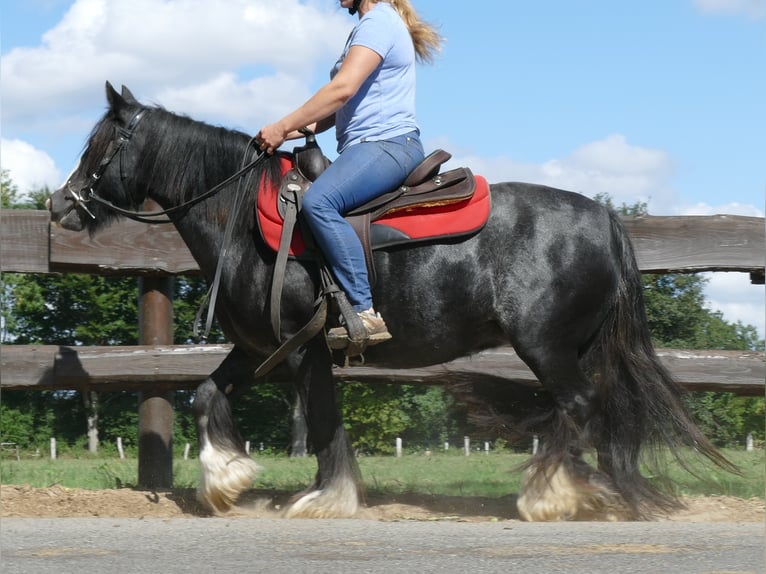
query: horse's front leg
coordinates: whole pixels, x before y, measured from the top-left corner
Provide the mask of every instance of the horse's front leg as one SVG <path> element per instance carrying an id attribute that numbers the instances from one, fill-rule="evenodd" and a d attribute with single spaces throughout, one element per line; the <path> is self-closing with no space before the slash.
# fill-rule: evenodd
<path id="1" fill-rule="evenodd" d="M 355 516 L 363 502 L 362 488 L 359 469 L 347 434 L 344 428 L 336 396 L 335 382 L 332 373 L 332 361 L 325 342 L 321 336 L 311 341 L 303 352 L 294 359 L 297 364 L 296 385 L 306 412 L 309 443 L 317 458 L 318 468 L 314 483 L 307 489 L 294 497 L 291 505 L 285 512 L 286 517 L 338 518 Z"/>
<path id="2" fill-rule="evenodd" d="M 235 346 L 222 363 L 197 390 L 193 405 L 199 443 L 200 479 L 196 497 L 201 503 L 214 512 L 224 512 L 230 509 L 241 492 L 250 487 L 259 467 L 246 452 L 244 443 L 235 426 L 229 401 L 226 394 L 233 386 L 241 385 L 252 378 L 254 369 L 252 360 Z"/>

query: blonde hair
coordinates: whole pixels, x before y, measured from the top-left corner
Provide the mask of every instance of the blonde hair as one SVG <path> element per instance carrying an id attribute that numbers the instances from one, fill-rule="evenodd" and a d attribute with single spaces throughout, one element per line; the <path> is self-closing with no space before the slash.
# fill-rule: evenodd
<path id="1" fill-rule="evenodd" d="M 373 4 L 380 2 L 386 2 L 390 4 L 400 16 L 406 25 L 411 35 L 416 54 L 417 60 L 421 62 L 432 63 L 436 55 L 440 50 L 444 39 L 438 32 L 435 27 L 420 19 L 409 0 L 369 0 Z"/>

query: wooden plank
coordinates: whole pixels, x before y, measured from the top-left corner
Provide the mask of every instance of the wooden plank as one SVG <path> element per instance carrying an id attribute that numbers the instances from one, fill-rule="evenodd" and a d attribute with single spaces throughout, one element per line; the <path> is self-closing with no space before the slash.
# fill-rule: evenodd
<path id="1" fill-rule="evenodd" d="M 11 345 L 0 345 L 0 388 L 31 388 L 49 389 L 56 388 L 58 382 L 55 376 L 55 368 L 58 346 L 28 345 L 19 346 Z"/>
<path id="2" fill-rule="evenodd" d="M 635 245 L 640 270 L 647 273 L 722 271 L 747 272 L 763 278 L 766 261 L 766 229 L 763 218 L 725 215 L 683 217 L 649 216 L 623 219 Z M 122 219 L 91 239 L 87 233 L 78 233 L 50 227 L 50 271 L 62 272 L 75 271 L 99 274 L 121 274 L 142 275 L 199 273 L 197 264 L 173 227 L 169 225 L 152 226 Z M 8 216 L 13 226 L 2 225 L 2 244 L 9 257 L 2 259 L 2 271 L 47 272 L 42 253 L 47 253 L 47 240 L 41 237 L 43 222 L 49 219 L 48 211 L 2 210 L 2 217 Z"/>
<path id="3" fill-rule="evenodd" d="M 2 347 L 2 377 L 0 385 L 4 389 L 98 389 L 102 390 L 193 389 L 215 369 L 229 352 L 231 345 L 132 347 L 72 347 L 7 345 Z M 661 349 L 657 351 L 662 361 L 686 388 L 693 391 L 722 390 L 753 396 L 764 395 L 766 372 L 765 354 L 739 351 L 696 351 Z M 531 385 L 538 384 L 536 378 L 509 346 L 488 351 L 440 365 L 411 369 L 382 369 L 366 366 L 334 369 L 338 380 L 372 383 L 421 384 L 439 385 L 456 380 L 464 375 L 479 376 L 483 374 L 509 378 Z M 271 377 L 270 382 L 279 382 L 279 378 Z"/>
<path id="4" fill-rule="evenodd" d="M 2 209 L 0 213 L 0 271 L 5 272 L 34 273 L 49 273 L 49 263 L 48 230 L 50 218 L 48 212 L 35 210 L 18 210 Z"/>
<path id="5" fill-rule="evenodd" d="M 763 218 L 726 215 L 708 216 L 647 216 L 623 219 L 633 241 L 639 266 L 642 272 L 663 273 L 710 271 L 743 271 L 763 275 L 766 262 L 766 229 Z"/>
<path id="6" fill-rule="evenodd" d="M 740 351 L 710 351 L 658 349 L 657 353 L 663 363 L 684 387 L 692 391 L 728 391 L 743 395 L 763 396 L 766 386 L 766 360 L 763 353 Z M 536 377 L 510 347 L 501 347 L 440 365 L 416 369 L 381 369 L 365 366 L 335 370 L 336 377 L 342 380 L 355 380 L 365 382 L 380 382 L 410 384 L 442 384 L 460 379 L 464 374 L 475 375 L 483 374 L 512 379 L 524 384 L 539 385 Z"/>
<path id="7" fill-rule="evenodd" d="M 51 225 L 50 238 L 50 267 L 51 271 L 70 272 L 80 272 L 107 275 L 154 275 L 199 274 L 199 268 L 188 249 L 172 225 L 149 225 L 129 220 L 121 220 L 92 238 L 86 233 L 73 232 Z"/>

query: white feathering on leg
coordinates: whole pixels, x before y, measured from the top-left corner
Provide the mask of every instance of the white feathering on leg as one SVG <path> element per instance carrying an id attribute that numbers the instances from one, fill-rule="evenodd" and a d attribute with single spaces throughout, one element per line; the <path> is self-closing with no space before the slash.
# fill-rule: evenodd
<path id="1" fill-rule="evenodd" d="M 357 483 L 349 477 L 336 480 L 326 488 L 311 492 L 302 497 L 286 510 L 285 518 L 349 518 L 356 515 L 360 507 Z"/>
<path id="2" fill-rule="evenodd" d="M 252 459 L 240 453 L 218 450 L 204 437 L 202 441 L 203 446 L 200 452 L 200 480 L 197 492 L 197 499 L 207 507 L 215 512 L 221 513 L 230 510 L 241 492 L 251 487 L 253 480 L 260 468 Z"/>

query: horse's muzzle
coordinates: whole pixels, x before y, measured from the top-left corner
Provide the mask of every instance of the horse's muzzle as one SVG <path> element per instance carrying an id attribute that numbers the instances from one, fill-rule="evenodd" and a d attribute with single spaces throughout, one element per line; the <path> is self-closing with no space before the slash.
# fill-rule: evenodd
<path id="1" fill-rule="evenodd" d="M 54 192 L 46 201 L 46 207 L 49 211 L 51 215 L 51 223 L 58 226 L 71 231 L 82 231 L 85 227 L 85 223 L 80 212 L 76 207 L 77 203 L 66 197 L 65 187 Z"/>

